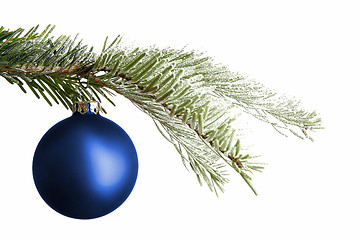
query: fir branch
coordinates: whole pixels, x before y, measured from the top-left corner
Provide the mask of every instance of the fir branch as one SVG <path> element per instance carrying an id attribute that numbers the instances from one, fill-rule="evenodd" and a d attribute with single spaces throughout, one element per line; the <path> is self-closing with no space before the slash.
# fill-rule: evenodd
<path id="1" fill-rule="evenodd" d="M 256 195 L 249 173 L 263 170 L 263 165 L 252 161 L 253 157 L 246 153 L 241 140 L 242 130 L 233 123 L 240 115 L 246 113 L 268 123 L 282 134 L 284 129 L 301 138 L 308 138 L 312 140 L 307 131 L 321 128 L 321 120 L 316 113 L 301 109 L 299 101 L 295 101 L 279 96 L 271 90 L 256 82 L 247 80 L 239 74 L 229 71 L 227 67 L 215 64 L 213 59 L 195 51 L 187 51 L 183 49 L 159 49 L 155 47 L 141 48 L 130 47 L 123 44 L 120 36 L 107 45 L 107 37 L 100 55 L 92 53 L 93 49 L 67 36 L 51 37 L 54 27 L 49 25 L 39 34 L 37 26 L 24 33 L 23 28 L 12 31 L 0 27 L 0 75 L 10 83 L 18 85 L 22 91 L 26 93 L 25 84 L 37 98 L 44 98 L 50 105 L 54 102 L 69 108 L 74 101 L 94 99 L 100 101 L 103 97 L 112 103 L 110 97 L 120 94 L 132 101 L 139 109 L 151 117 L 164 137 L 174 145 L 186 167 L 194 171 L 200 183 L 205 182 L 212 191 L 223 190 L 223 185 L 227 182 L 225 166 L 229 166 L 239 173 Z"/>

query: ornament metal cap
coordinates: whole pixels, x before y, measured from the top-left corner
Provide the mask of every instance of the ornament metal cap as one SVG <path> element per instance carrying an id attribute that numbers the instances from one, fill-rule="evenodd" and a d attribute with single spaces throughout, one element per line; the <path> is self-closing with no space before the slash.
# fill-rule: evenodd
<path id="1" fill-rule="evenodd" d="M 87 113 L 88 112 L 95 113 L 93 114 L 98 114 L 101 109 L 100 103 L 96 101 L 78 101 L 73 103 L 73 107 L 72 111 L 73 113 L 78 112 L 82 114 L 83 115 Z"/>

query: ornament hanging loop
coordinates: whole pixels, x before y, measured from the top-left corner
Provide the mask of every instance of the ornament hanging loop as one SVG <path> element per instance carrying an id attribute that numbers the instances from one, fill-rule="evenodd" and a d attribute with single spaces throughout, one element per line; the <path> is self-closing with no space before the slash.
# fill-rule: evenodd
<path id="1" fill-rule="evenodd" d="M 85 82 L 83 82 L 79 80 L 79 83 L 81 86 L 82 87 L 85 89 L 88 89 L 89 87 L 90 78 L 91 74 L 91 71 L 89 71 L 86 82 L 86 84 L 84 87 Z"/>
<path id="2" fill-rule="evenodd" d="M 73 113 L 78 112 L 82 114 L 83 115 L 87 113 L 88 112 L 96 114 L 98 114 L 101 109 L 100 103 L 96 101 L 78 101 L 73 103 L 73 110 L 72 108 Z"/>
<path id="3" fill-rule="evenodd" d="M 91 89 L 89 88 L 91 73 L 91 71 L 85 74 L 87 74 L 86 82 L 79 79 L 78 81 L 81 88 L 83 88 L 83 90 L 89 93 L 91 97 L 90 98 L 89 100 L 85 99 L 81 96 L 80 95 L 81 101 L 95 102 L 94 99 L 95 99 L 93 93 L 93 89 Z M 99 106 L 99 109 L 102 110 L 101 106 Z M 74 108 L 76 106 L 73 106 L 73 110 Z M 96 114 L 97 114 L 97 112 L 93 112 Z M 85 109 L 86 108 L 83 108 L 87 111 L 89 111 Z M 81 113 L 83 114 L 87 113 L 85 112 L 86 113 Z"/>

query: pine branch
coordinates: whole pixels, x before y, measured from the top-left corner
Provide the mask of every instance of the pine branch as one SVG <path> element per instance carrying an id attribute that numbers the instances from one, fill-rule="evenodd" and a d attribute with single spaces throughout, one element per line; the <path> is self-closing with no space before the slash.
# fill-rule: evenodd
<path id="1" fill-rule="evenodd" d="M 50 35 L 55 27 L 49 26 L 39 34 L 36 26 L 26 33 L 21 29 L 10 31 L 0 27 L 0 75 L 10 83 L 18 85 L 22 91 L 26 93 L 25 84 L 38 98 L 43 97 L 48 103 L 62 104 L 67 108 L 71 107 L 73 101 L 90 100 L 101 101 L 103 97 L 112 103 L 110 97 L 119 94 L 129 99 L 137 107 L 151 117 L 164 137 L 174 145 L 186 167 L 194 171 L 200 183 L 205 182 L 212 191 L 223 190 L 223 185 L 227 182 L 225 166 L 229 166 L 238 172 L 255 193 L 249 173 L 262 170 L 264 166 L 253 161 L 253 157 L 246 153 L 241 140 L 242 130 L 234 123 L 241 114 L 251 114 L 256 118 L 266 122 L 283 134 L 283 130 L 287 130 L 299 137 L 312 139 L 307 131 L 321 128 L 321 122 L 316 113 L 301 109 L 299 101 L 294 101 L 284 97 L 280 97 L 274 92 L 258 83 L 246 79 L 239 74 L 231 72 L 224 66 L 214 64 L 212 59 L 198 52 L 172 49 L 159 49 L 155 47 L 141 48 L 130 47 L 123 44 L 119 36 L 108 45 L 106 40 L 99 56 L 81 42 L 66 36 L 55 38 Z"/>

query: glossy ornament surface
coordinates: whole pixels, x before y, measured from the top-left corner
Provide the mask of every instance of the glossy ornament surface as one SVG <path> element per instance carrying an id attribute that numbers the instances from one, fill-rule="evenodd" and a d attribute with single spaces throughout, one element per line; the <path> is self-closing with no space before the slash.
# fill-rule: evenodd
<path id="1" fill-rule="evenodd" d="M 34 154 L 33 165 L 33 176 L 36 187 L 43 200 L 54 210 L 66 216 L 79 219 L 90 219 L 104 216 L 117 208 L 127 199 L 135 184 L 138 171 L 138 162 L 135 148 L 131 140 L 125 131 L 115 123 L 99 114 L 99 107 L 92 102 L 75 103 L 74 112 L 72 116 L 61 121 L 48 130 L 39 143 Z"/>

